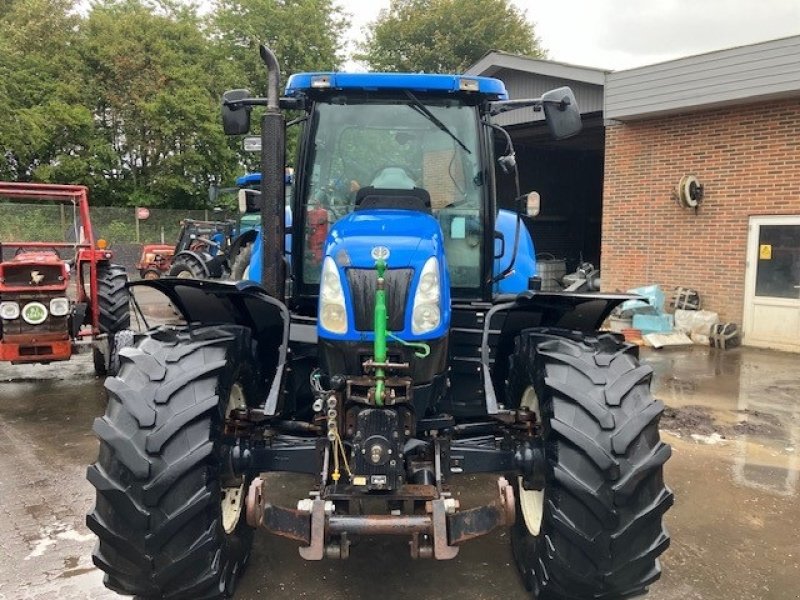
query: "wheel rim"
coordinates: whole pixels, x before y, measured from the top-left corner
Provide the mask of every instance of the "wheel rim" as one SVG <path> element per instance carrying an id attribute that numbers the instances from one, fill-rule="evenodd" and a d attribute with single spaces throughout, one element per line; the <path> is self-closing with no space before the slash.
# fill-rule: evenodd
<path id="1" fill-rule="evenodd" d="M 538 536 L 541 530 L 544 510 L 544 505 L 545 489 L 539 490 L 525 490 L 523 487 L 523 479 L 520 475 L 518 479 L 519 502 L 524 522 L 527 529 L 532 536 Z M 532 412 L 536 416 L 537 422 L 541 422 L 541 414 L 539 400 L 533 386 L 528 386 L 525 391 L 520 402 L 520 408 L 525 408 Z"/>
<path id="2" fill-rule="evenodd" d="M 155 280 L 160 278 L 160 277 L 159 273 L 152 271 L 147 271 L 144 276 L 145 281 L 146 280 Z"/>
<path id="3" fill-rule="evenodd" d="M 192 274 L 191 271 L 187 270 L 181 270 L 176 276 L 177 278 L 186 279 L 192 278 Z"/>
<path id="4" fill-rule="evenodd" d="M 240 485 L 234 485 L 221 488 L 221 501 L 222 522 L 223 528 L 226 534 L 231 534 L 236 528 L 239 522 L 241 516 L 245 497 L 244 490 L 245 484 L 242 476 Z M 232 387 L 226 409 L 225 416 L 226 420 L 233 410 L 246 408 L 246 402 L 244 394 L 240 384 L 236 383 Z"/>

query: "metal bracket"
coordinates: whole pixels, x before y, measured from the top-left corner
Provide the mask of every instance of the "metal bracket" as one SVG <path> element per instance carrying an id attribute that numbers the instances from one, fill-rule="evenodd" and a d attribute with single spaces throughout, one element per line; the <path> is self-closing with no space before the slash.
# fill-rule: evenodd
<path id="1" fill-rule="evenodd" d="M 447 513 L 444 499 L 432 500 L 432 517 L 433 551 L 434 557 L 438 560 L 448 560 L 456 557 L 460 549 L 448 543 L 447 524 Z"/>
<path id="2" fill-rule="evenodd" d="M 299 548 L 300 556 L 306 560 L 322 560 L 325 554 L 325 528 L 326 522 L 325 507 L 326 501 L 319 499 L 315 499 L 312 506 L 310 528 L 310 543 L 308 546 Z"/>

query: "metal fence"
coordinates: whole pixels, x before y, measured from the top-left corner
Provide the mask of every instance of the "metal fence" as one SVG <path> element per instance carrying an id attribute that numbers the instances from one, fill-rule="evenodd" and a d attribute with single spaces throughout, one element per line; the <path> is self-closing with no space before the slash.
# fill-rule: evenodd
<path id="1" fill-rule="evenodd" d="M 181 220 L 188 218 L 202 220 L 215 219 L 221 218 L 211 211 L 195 210 L 149 209 L 149 216 L 145 219 L 137 219 L 137 209 L 130 207 L 91 207 L 90 212 L 95 239 L 103 238 L 111 244 L 150 243 L 175 244 L 179 233 Z M 76 240 L 76 224 L 79 219 L 71 207 L 67 205 L 33 204 L 0 202 L 0 241 L 56 242 Z"/>

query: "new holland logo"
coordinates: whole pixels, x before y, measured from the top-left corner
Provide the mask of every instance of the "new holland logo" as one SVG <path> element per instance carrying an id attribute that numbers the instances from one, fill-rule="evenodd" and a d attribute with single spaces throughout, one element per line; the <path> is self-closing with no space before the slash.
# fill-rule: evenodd
<path id="1" fill-rule="evenodd" d="M 379 260 L 381 259 L 385 261 L 389 259 L 390 253 L 389 247 L 381 246 L 374 246 L 371 251 L 371 255 L 374 260 Z"/>
<path id="2" fill-rule="evenodd" d="M 34 270 L 31 273 L 31 282 L 33 285 L 37 285 L 41 283 L 43 281 L 45 276 L 38 271 Z"/>

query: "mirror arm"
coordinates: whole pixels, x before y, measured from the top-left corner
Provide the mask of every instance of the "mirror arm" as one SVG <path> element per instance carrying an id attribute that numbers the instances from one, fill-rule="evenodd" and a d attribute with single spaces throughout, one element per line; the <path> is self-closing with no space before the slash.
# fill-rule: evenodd
<path id="1" fill-rule="evenodd" d="M 510 111 L 525 108 L 533 108 L 534 112 L 538 112 L 542 110 L 542 100 L 538 98 L 536 99 L 526 99 L 501 101 L 490 103 L 489 116 L 495 116 Z"/>
<path id="2" fill-rule="evenodd" d="M 239 110 L 245 107 L 250 106 L 268 106 L 268 101 L 264 98 L 244 98 L 244 99 L 233 101 L 223 100 L 223 105 L 226 106 L 232 110 Z"/>

